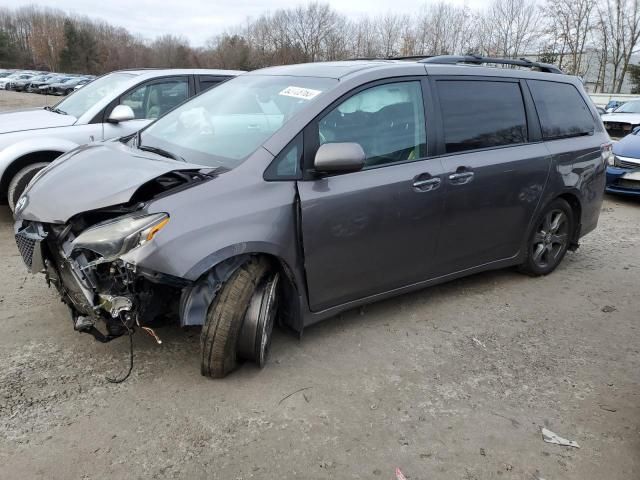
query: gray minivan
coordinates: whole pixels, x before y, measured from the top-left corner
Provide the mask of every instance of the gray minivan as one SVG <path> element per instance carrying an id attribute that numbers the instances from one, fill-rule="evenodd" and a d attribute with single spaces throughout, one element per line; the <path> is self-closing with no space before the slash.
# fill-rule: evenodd
<path id="1" fill-rule="evenodd" d="M 184 326 L 201 325 L 202 374 L 222 378 L 243 358 L 264 366 L 274 322 L 300 334 L 304 328 L 343 310 L 480 271 L 514 266 L 531 275 L 547 275 L 559 265 L 567 250 L 576 250 L 580 238 L 597 227 L 611 142 L 594 107 L 578 78 L 564 75 L 553 66 L 516 60 L 448 56 L 408 61 L 349 61 L 272 67 L 241 75 L 183 104 L 137 134 L 74 149 L 44 169 L 34 179 L 16 205 L 15 239 L 26 264 L 34 272 L 44 272 L 70 309 L 75 328 L 105 342 L 139 328 L 155 336 L 154 325 L 170 319 Z M 494 63 L 526 68 L 489 68 Z"/>

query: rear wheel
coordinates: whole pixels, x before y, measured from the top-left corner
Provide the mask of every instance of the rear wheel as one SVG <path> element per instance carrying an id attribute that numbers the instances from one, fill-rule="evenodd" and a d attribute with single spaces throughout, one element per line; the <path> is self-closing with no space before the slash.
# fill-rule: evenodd
<path id="1" fill-rule="evenodd" d="M 277 274 L 271 273 L 267 260 L 263 258 L 253 258 L 235 271 L 218 292 L 208 311 L 201 335 L 201 374 L 215 378 L 222 378 L 235 369 L 240 357 L 255 361 L 260 366 L 264 365 L 268 353 L 272 330 L 277 308 Z"/>
<path id="2" fill-rule="evenodd" d="M 9 183 L 7 194 L 8 204 L 11 210 L 14 211 L 17 202 L 29 183 L 38 172 L 49 164 L 48 162 L 39 162 L 28 165 L 16 173 Z"/>
<path id="3" fill-rule="evenodd" d="M 573 212 L 569 204 L 564 199 L 556 199 L 545 208 L 535 223 L 527 245 L 527 257 L 519 269 L 523 272 L 533 276 L 548 275 L 560 264 L 568 249 L 574 229 L 574 219 Z"/>

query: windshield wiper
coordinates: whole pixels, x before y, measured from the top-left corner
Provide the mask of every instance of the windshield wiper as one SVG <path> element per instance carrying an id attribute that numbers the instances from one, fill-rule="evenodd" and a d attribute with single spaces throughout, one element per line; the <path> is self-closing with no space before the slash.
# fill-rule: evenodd
<path id="1" fill-rule="evenodd" d="M 66 114 L 68 113 L 58 108 L 53 108 L 49 106 L 45 106 L 44 109 L 52 112 L 64 115 L 68 115 Z"/>
<path id="2" fill-rule="evenodd" d="M 186 161 L 183 157 L 179 156 L 161 148 L 144 145 L 138 145 L 138 149 L 146 151 L 160 155 L 174 160 L 181 161 L 186 163 Z"/>

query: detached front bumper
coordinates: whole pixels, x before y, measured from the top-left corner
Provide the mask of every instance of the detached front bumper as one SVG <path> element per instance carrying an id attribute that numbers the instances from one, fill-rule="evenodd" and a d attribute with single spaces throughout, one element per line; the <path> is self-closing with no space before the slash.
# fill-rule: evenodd
<path id="1" fill-rule="evenodd" d="M 606 172 L 606 186 L 605 190 L 607 193 L 628 195 L 635 196 L 640 196 L 640 169 L 629 169 L 612 166 L 608 166 Z"/>

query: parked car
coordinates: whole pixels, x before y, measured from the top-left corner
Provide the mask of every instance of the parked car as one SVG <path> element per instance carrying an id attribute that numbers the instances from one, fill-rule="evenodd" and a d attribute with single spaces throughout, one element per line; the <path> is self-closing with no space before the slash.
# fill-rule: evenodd
<path id="1" fill-rule="evenodd" d="M 68 85 L 75 81 L 77 77 L 69 76 L 67 77 L 63 77 L 59 79 L 56 82 L 48 83 L 40 87 L 39 88 L 39 93 L 50 95 L 60 95 L 60 92 L 64 92 Z"/>
<path id="2" fill-rule="evenodd" d="M 16 91 L 24 91 L 28 88 L 26 87 L 34 82 L 44 81 L 51 76 L 43 73 L 43 75 L 35 75 L 28 78 L 23 79 L 19 80 L 15 80 L 7 84 L 7 88 Z"/>
<path id="3" fill-rule="evenodd" d="M 67 95 L 73 92 L 76 86 L 81 85 L 85 85 L 91 81 L 85 77 L 76 77 L 63 82 L 51 85 L 49 89 L 48 93 L 54 95 Z"/>
<path id="4" fill-rule="evenodd" d="M 48 83 L 54 83 L 60 79 L 64 77 L 60 75 L 55 73 L 50 73 L 30 78 L 26 83 L 24 87 L 24 91 L 29 92 L 37 92 L 39 87 Z"/>
<path id="5" fill-rule="evenodd" d="M 48 94 L 51 86 L 56 84 L 63 83 L 72 79 L 73 77 L 65 74 L 61 74 L 48 80 L 37 88 L 36 93 L 44 94 Z"/>
<path id="6" fill-rule="evenodd" d="M 596 109 L 599 115 L 601 116 L 606 114 L 607 113 L 605 109 L 603 107 L 597 106 L 596 105 Z"/>
<path id="7" fill-rule="evenodd" d="M 608 133 L 613 137 L 621 137 L 629 134 L 635 127 L 640 126 L 640 100 L 628 102 L 619 107 L 612 113 L 602 116 L 601 118 Z"/>
<path id="8" fill-rule="evenodd" d="M 82 144 L 131 134 L 143 127 L 187 98 L 209 87 L 237 75 L 238 71 L 194 69 L 188 70 L 123 70 L 103 76 L 87 85 L 81 90 L 52 107 L 14 112 L 0 113 L 0 196 L 6 196 L 11 210 L 24 188 L 37 172 L 60 155 Z M 167 95 L 167 92 L 179 86 L 184 86 L 181 95 Z"/>
<path id="9" fill-rule="evenodd" d="M 613 145 L 613 155 L 610 159 L 607 171 L 606 192 L 614 194 L 619 194 L 636 196 L 640 196 L 640 127 L 636 127 L 632 132 Z"/>
<path id="10" fill-rule="evenodd" d="M 612 146 L 595 109 L 577 77 L 563 75 L 554 67 L 525 61 L 446 56 L 416 61 L 352 61 L 273 67 L 244 74 L 180 106 L 135 135 L 75 149 L 40 172 L 16 204 L 16 240 L 26 264 L 34 272 L 44 272 L 71 310 L 75 328 L 106 342 L 141 326 L 151 333 L 157 319 L 170 317 L 182 325 L 201 325 L 201 372 L 214 377 L 225 376 L 243 358 L 264 366 L 275 321 L 301 333 L 305 327 L 347 309 L 473 273 L 516 265 L 531 276 L 552 273 L 569 249 L 577 249 L 579 238 L 596 228 L 604 193 L 605 167 Z M 459 62 L 515 64 L 541 70 L 547 73 L 464 65 Z"/>
<path id="11" fill-rule="evenodd" d="M 31 78 L 36 75 L 32 73 L 17 72 L 17 73 L 12 74 L 0 79 L 0 89 L 11 89 L 11 86 L 14 82 Z"/>
<path id="12" fill-rule="evenodd" d="M 625 103 L 624 101 L 616 100 L 610 100 L 605 107 L 605 109 L 607 113 L 611 113 Z"/>

